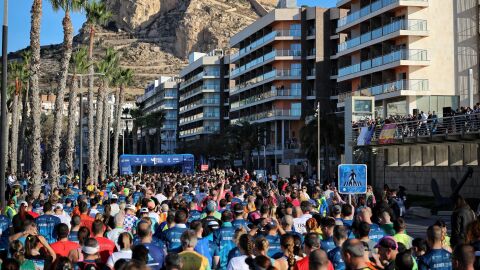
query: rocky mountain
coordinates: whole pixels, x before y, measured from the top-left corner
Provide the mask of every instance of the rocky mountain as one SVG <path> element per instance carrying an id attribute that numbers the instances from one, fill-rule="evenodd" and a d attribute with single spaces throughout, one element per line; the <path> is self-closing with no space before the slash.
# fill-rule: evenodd
<path id="1" fill-rule="evenodd" d="M 143 92 L 144 87 L 150 82 L 161 75 L 176 75 L 186 64 L 189 53 L 194 51 L 207 52 L 217 48 L 227 50 L 229 38 L 275 7 L 278 0 L 106 0 L 107 5 L 113 15 L 111 22 L 106 27 L 96 29 L 96 40 L 95 57 L 99 59 L 107 47 L 113 47 L 122 54 L 121 66 L 133 69 L 135 73 L 135 83 L 128 91 L 130 98 Z M 42 47 L 42 88 L 55 89 L 61 50 L 60 45 Z M 75 47 L 88 45 L 88 28 L 85 24 L 79 35 L 75 37 Z"/>

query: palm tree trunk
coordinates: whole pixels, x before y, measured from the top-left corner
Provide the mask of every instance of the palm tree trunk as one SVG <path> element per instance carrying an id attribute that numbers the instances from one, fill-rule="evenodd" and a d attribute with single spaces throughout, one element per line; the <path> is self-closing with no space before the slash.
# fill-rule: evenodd
<path id="1" fill-rule="evenodd" d="M 102 82 L 102 85 L 98 88 L 97 99 L 97 109 L 96 114 L 95 129 L 94 148 L 92 149 L 94 152 L 94 175 L 93 179 L 97 184 L 98 180 L 98 176 L 100 163 L 99 155 L 100 145 L 103 117 L 103 100 L 105 96 L 105 89 L 104 91 L 105 82 Z"/>
<path id="2" fill-rule="evenodd" d="M 18 171 L 22 171 L 22 162 L 25 166 L 26 162 L 25 155 L 25 146 L 27 138 L 26 137 L 26 129 L 29 117 L 29 100 L 29 82 L 27 82 L 27 86 L 25 92 L 22 96 L 23 96 L 22 101 L 22 113 L 20 131 L 19 145 L 18 158 L 18 162 L 17 167 Z"/>
<path id="3" fill-rule="evenodd" d="M 100 179 L 103 180 L 106 178 L 107 172 L 108 146 L 110 144 L 108 143 L 109 137 L 109 125 L 110 107 L 108 103 L 108 99 L 106 95 L 103 99 L 103 117 L 102 132 L 101 153 L 100 174 Z"/>
<path id="4" fill-rule="evenodd" d="M 72 53 L 73 33 L 73 28 L 69 12 L 67 8 L 63 21 L 64 35 L 63 53 L 60 67 L 61 71 L 59 86 L 56 98 L 55 105 L 54 121 L 55 127 L 53 133 L 52 143 L 51 169 L 50 174 L 52 187 L 57 187 L 60 168 L 60 159 L 59 155 L 60 149 L 60 137 L 62 133 L 63 125 L 64 99 L 68 74 L 69 68 L 69 64 Z"/>
<path id="5" fill-rule="evenodd" d="M 75 146 L 76 122 L 76 113 L 78 105 L 77 102 L 77 94 L 78 90 L 77 77 L 74 75 L 71 82 L 69 93 L 68 121 L 67 133 L 66 162 L 67 172 L 67 176 L 71 179 L 74 175 L 74 162 Z M 79 122 L 81 123 L 82 119 L 80 117 Z M 79 132 L 82 132 L 81 128 Z"/>
<path id="6" fill-rule="evenodd" d="M 121 127 L 120 123 L 121 119 L 122 108 L 124 100 L 124 88 L 121 84 L 118 92 L 117 90 L 115 113 L 114 129 L 113 144 L 113 149 L 112 154 L 113 152 L 112 167 L 111 174 L 115 176 L 118 172 L 118 158 L 119 154 L 118 151 L 119 139 L 119 135 Z"/>
<path id="7" fill-rule="evenodd" d="M 137 154 L 138 152 L 138 127 L 134 120 L 132 130 L 132 154 Z"/>
<path id="8" fill-rule="evenodd" d="M 12 121 L 11 134 L 10 157 L 10 168 L 12 175 L 16 175 L 17 171 L 18 141 L 19 119 L 19 89 L 17 88 L 13 98 L 12 107 Z M 18 88 L 18 83 L 17 86 Z"/>
<path id="9" fill-rule="evenodd" d="M 41 191 L 42 177 L 42 170 L 41 165 L 42 161 L 41 150 L 41 124 L 40 120 L 41 112 L 39 93 L 40 52 L 40 30 L 42 11 L 42 0 L 34 0 L 31 11 L 31 20 L 30 45 L 32 54 L 31 58 L 30 75 L 31 95 L 32 117 L 32 140 L 31 153 L 33 164 L 32 168 L 33 190 L 33 194 L 34 198 L 37 198 Z"/>
<path id="10" fill-rule="evenodd" d="M 94 118 L 94 66 L 92 65 L 93 59 L 94 34 L 94 30 L 93 26 L 90 26 L 90 32 L 89 49 L 88 60 L 90 64 L 89 68 L 88 95 L 88 149 L 89 161 L 88 165 L 89 175 L 90 180 L 95 180 L 95 173 L 96 169 L 95 164 L 95 150 L 94 146 L 95 142 Z"/>

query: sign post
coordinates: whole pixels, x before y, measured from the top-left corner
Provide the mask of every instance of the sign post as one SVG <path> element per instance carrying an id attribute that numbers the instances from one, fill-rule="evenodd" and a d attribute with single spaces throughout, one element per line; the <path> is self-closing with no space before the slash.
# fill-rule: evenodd
<path id="1" fill-rule="evenodd" d="M 349 204 L 351 204 L 352 194 L 365 194 L 367 190 L 367 165 L 363 164 L 342 164 L 338 166 L 338 190 L 340 194 L 349 194 Z"/>

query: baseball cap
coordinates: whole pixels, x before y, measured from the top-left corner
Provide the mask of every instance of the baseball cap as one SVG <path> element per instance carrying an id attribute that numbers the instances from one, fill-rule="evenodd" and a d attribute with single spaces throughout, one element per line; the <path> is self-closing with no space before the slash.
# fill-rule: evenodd
<path id="1" fill-rule="evenodd" d="M 341 206 L 339 205 L 334 205 L 332 209 L 332 212 L 335 214 L 340 214 L 341 212 Z"/>
<path id="2" fill-rule="evenodd" d="M 206 208 L 205 206 L 206 211 L 210 212 L 214 212 L 216 209 L 217 205 L 215 201 L 211 200 L 210 199 L 207 203 Z"/>
<path id="3" fill-rule="evenodd" d="M 149 213 L 149 210 L 146 208 L 141 208 L 140 211 L 140 213 Z"/>
<path id="4" fill-rule="evenodd" d="M 390 236 L 386 236 L 382 238 L 381 238 L 375 247 L 376 248 L 382 247 L 387 248 L 394 250 L 397 250 L 398 248 L 398 244 L 394 238 Z"/>
<path id="5" fill-rule="evenodd" d="M 21 201 L 20 204 L 20 206 L 26 205 L 24 206 L 28 207 L 28 203 L 25 201 Z"/>
<path id="6" fill-rule="evenodd" d="M 61 203 L 57 203 L 55 206 L 55 209 L 63 210 L 63 205 Z"/>
<path id="7" fill-rule="evenodd" d="M 125 209 L 129 209 L 133 211 L 136 211 L 136 207 L 134 205 L 128 204 L 125 206 Z"/>
<path id="8" fill-rule="evenodd" d="M 118 196 L 115 194 L 111 194 L 110 197 L 110 199 L 118 199 Z"/>

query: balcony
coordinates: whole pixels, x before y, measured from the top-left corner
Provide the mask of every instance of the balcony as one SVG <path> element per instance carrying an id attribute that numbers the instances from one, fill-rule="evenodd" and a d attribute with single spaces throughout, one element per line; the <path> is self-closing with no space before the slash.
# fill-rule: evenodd
<path id="1" fill-rule="evenodd" d="M 365 33 L 360 36 L 351 39 L 345 42 L 338 45 L 337 50 L 337 54 L 349 49 L 359 46 L 363 44 L 383 37 L 394 32 L 402 30 L 414 31 L 423 32 L 427 31 L 427 20 L 398 20 L 381 27 L 377 28 L 369 32 Z"/>
<path id="2" fill-rule="evenodd" d="M 301 109 L 297 109 L 293 110 L 289 109 L 274 109 L 272 110 L 266 111 L 246 116 L 231 120 L 231 124 L 235 124 L 235 123 L 243 121 L 254 122 L 265 122 L 271 119 L 282 118 L 287 118 L 287 120 L 296 120 L 300 119 L 301 113 Z"/>
<path id="3" fill-rule="evenodd" d="M 214 133 L 219 131 L 221 127 L 217 126 L 201 126 L 203 127 L 199 127 L 179 132 L 180 137 L 183 137 L 192 136 L 204 133 Z"/>
<path id="4" fill-rule="evenodd" d="M 220 77 L 220 72 L 218 71 L 204 71 L 197 74 L 189 79 L 185 81 L 180 84 L 180 89 L 182 89 L 195 82 L 206 77 Z"/>
<path id="5" fill-rule="evenodd" d="M 189 104 L 185 106 L 180 107 L 179 112 L 182 113 L 188 111 L 204 106 L 212 105 L 219 106 L 220 104 L 220 99 L 202 99 L 200 100 Z"/>
<path id="6" fill-rule="evenodd" d="M 230 91 L 230 95 L 232 95 L 238 92 L 246 90 L 259 85 L 263 83 L 268 80 L 275 78 L 290 79 L 298 79 L 299 81 L 301 74 L 301 70 L 277 70 L 273 70 L 266 73 L 249 80 L 248 81 L 235 86 L 228 91 Z"/>
<path id="7" fill-rule="evenodd" d="M 356 64 L 345 67 L 339 69 L 338 74 L 338 78 L 364 71 L 372 70 L 377 67 L 388 64 L 398 61 L 404 60 L 413 61 L 428 61 L 427 54 L 427 50 L 419 50 L 415 49 L 409 50 L 405 49 L 392 52 L 385 55 L 366 60 Z"/>
<path id="8" fill-rule="evenodd" d="M 231 78 L 234 78 L 254 67 L 258 66 L 276 57 L 301 57 L 301 50 L 274 50 L 242 66 L 232 70 L 230 74 Z"/>
<path id="9" fill-rule="evenodd" d="M 301 36 L 301 30 L 283 30 L 279 29 L 271 32 L 263 37 L 256 40 L 250 44 L 246 47 L 239 50 L 240 51 L 232 55 L 231 56 L 231 62 L 233 62 L 243 57 L 252 51 L 272 41 L 277 37 L 285 37 L 300 38 Z"/>
<path id="10" fill-rule="evenodd" d="M 353 12 L 346 16 L 339 19 L 337 23 L 337 28 L 341 28 L 349 24 L 358 23 L 363 19 L 371 15 L 375 12 L 387 7 L 396 5 L 403 1 L 408 2 L 417 2 L 423 4 L 428 4 L 428 0 L 378 0 L 364 7 L 357 11 Z M 337 33 L 338 31 L 340 29 L 337 29 Z"/>
<path id="11" fill-rule="evenodd" d="M 401 94 L 401 91 L 425 92 L 429 92 L 428 80 L 421 79 L 417 80 L 402 80 L 381 84 L 351 92 L 341 93 L 338 96 L 338 103 L 344 103 L 345 99 L 351 96 L 376 96 L 389 93 L 398 92 Z M 421 93 L 421 95 L 425 95 L 427 93 Z"/>
<path id="12" fill-rule="evenodd" d="M 221 116 L 220 115 L 219 113 L 211 112 L 203 112 L 201 113 L 187 117 L 182 117 L 179 122 L 179 126 L 184 125 L 194 122 L 206 119 L 217 119 Z"/>
<path id="13" fill-rule="evenodd" d="M 245 99 L 231 103 L 231 111 L 235 111 L 254 105 L 270 101 L 275 99 L 278 97 L 292 99 L 301 99 L 301 89 L 275 89 L 274 87 L 271 91 L 265 92 Z"/>
<path id="14" fill-rule="evenodd" d="M 185 93 L 181 95 L 180 96 L 179 100 L 180 102 L 192 97 L 200 93 L 205 92 L 219 92 L 220 90 L 220 86 L 218 85 L 203 85 L 201 86 L 196 88 Z"/>

